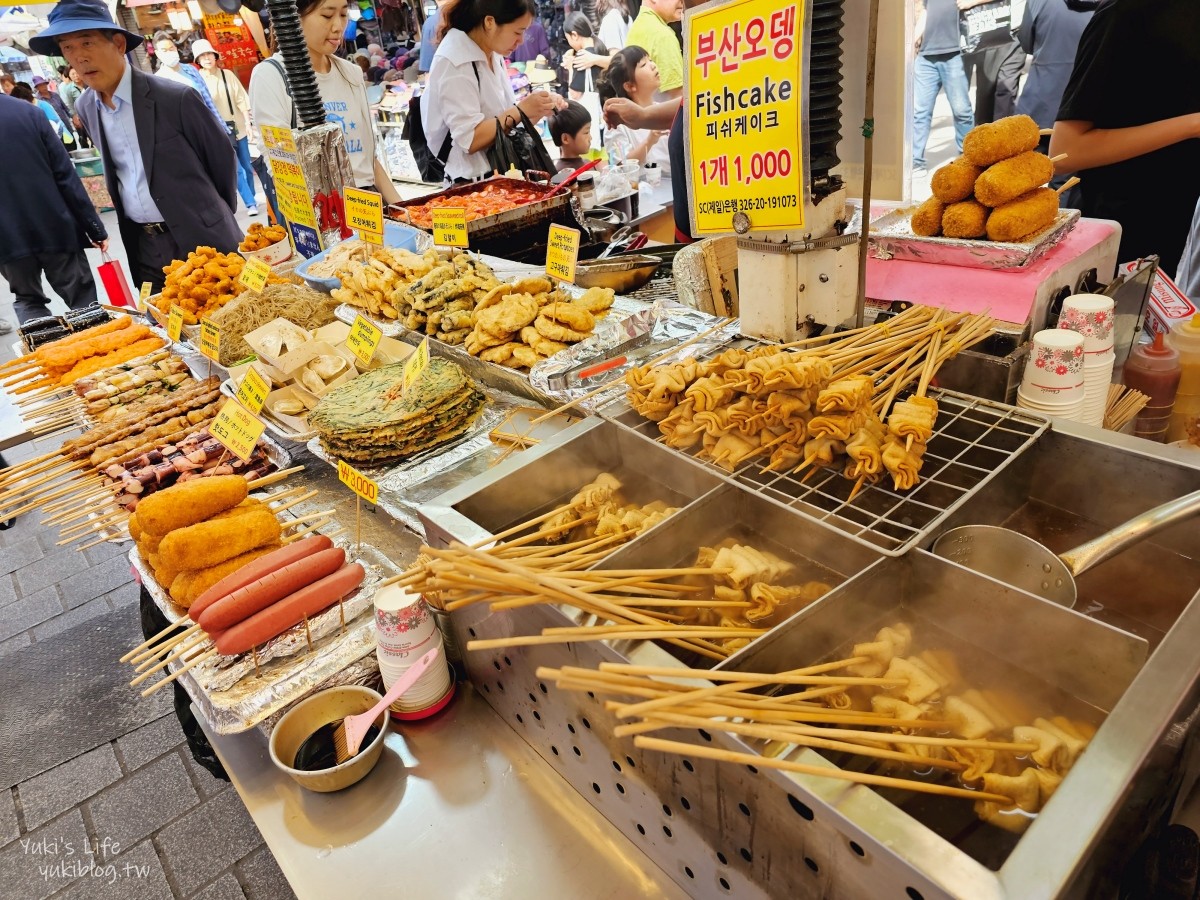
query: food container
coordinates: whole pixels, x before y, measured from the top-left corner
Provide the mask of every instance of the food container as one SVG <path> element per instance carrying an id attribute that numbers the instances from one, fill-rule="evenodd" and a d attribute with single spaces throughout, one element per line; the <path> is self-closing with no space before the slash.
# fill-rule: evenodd
<path id="1" fill-rule="evenodd" d="M 398 222 L 384 222 L 384 245 L 390 248 L 405 249 L 419 254 L 433 246 L 431 237 L 418 229 Z M 328 248 L 298 265 L 294 272 L 311 288 L 328 293 L 342 285 L 337 277 L 324 277 L 308 274 L 312 265 L 325 259 L 332 248 Z"/>
<path id="2" fill-rule="evenodd" d="M 870 255 L 881 260 L 895 259 L 976 268 L 1001 269 L 1027 266 L 1064 238 L 1074 227 L 1081 215 L 1078 210 L 1061 209 L 1055 222 L 1040 233 L 1020 242 L 996 242 L 979 239 L 962 239 L 916 236 L 911 229 L 911 217 L 916 207 L 903 207 L 891 211 L 874 220 L 870 229 Z"/>
<path id="3" fill-rule="evenodd" d="M 663 262 L 659 257 L 636 255 L 619 255 L 619 256 L 602 260 L 582 261 L 577 264 L 575 284 L 584 288 L 599 287 L 612 289 L 619 294 L 626 294 L 638 290 L 652 279 Z"/>
<path id="4" fill-rule="evenodd" d="M 380 759 L 391 715 L 386 709 L 374 723 L 380 729 L 371 742 L 364 745 L 354 757 L 332 768 L 310 771 L 293 768 L 296 753 L 307 738 L 326 724 L 339 721 L 347 716 L 367 712 L 382 699 L 382 695 L 371 689 L 359 686 L 340 686 L 318 692 L 298 703 L 279 720 L 271 734 L 269 745 L 270 757 L 275 766 L 304 788 L 317 792 L 334 792 L 353 785 L 367 776 Z"/>
<path id="5" fill-rule="evenodd" d="M 283 239 L 258 250 L 239 251 L 245 258 L 257 258 L 271 266 L 275 266 L 288 260 L 292 255 L 292 247 L 289 239 L 285 235 Z"/>

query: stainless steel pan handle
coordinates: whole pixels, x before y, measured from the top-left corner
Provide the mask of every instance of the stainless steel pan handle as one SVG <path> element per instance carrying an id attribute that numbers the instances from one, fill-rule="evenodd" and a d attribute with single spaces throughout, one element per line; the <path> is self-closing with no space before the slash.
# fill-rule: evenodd
<path id="1" fill-rule="evenodd" d="M 1073 575 L 1077 576 L 1135 543 L 1169 526 L 1200 513 L 1200 491 L 1195 491 L 1154 508 L 1103 534 L 1092 540 L 1059 556 Z"/>

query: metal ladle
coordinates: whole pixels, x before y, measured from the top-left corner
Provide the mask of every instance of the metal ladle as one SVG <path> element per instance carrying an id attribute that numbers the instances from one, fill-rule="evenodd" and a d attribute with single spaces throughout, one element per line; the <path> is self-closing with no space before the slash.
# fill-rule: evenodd
<path id="1" fill-rule="evenodd" d="M 1200 513 L 1200 491 L 1195 491 L 1154 508 L 1071 550 L 1057 555 L 1035 540 L 1003 527 L 982 525 L 962 526 L 946 532 L 934 543 L 933 552 L 937 555 L 1071 609 L 1077 600 L 1076 577 L 1103 561 L 1169 526 Z"/>

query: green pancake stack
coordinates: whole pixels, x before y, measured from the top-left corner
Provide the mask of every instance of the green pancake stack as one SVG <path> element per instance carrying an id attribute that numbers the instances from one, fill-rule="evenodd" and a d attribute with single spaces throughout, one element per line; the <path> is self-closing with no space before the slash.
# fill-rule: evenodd
<path id="1" fill-rule="evenodd" d="M 458 437 L 469 430 L 482 412 L 486 399 L 467 375 L 453 362 L 433 357 L 424 372 L 406 393 L 402 388 L 404 364 L 390 365 L 368 372 L 329 392 L 309 415 L 308 422 L 318 433 L 323 448 L 330 455 L 354 464 L 375 465 L 400 461 Z"/>

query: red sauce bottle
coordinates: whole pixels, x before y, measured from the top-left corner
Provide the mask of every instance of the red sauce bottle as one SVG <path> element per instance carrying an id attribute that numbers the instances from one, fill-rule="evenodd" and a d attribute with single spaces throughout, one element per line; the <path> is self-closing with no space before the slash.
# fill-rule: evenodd
<path id="1" fill-rule="evenodd" d="M 1125 385 L 1148 395 L 1150 399 L 1147 405 L 1137 417 L 1134 432 L 1136 436 L 1162 443 L 1166 441 L 1169 424 L 1182 371 L 1178 352 L 1164 344 L 1163 334 L 1155 334 L 1154 344 L 1138 344 L 1131 352 L 1124 366 L 1123 378 Z"/>

